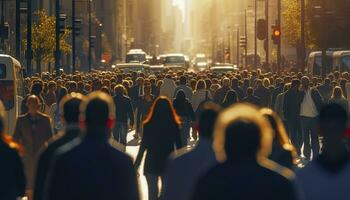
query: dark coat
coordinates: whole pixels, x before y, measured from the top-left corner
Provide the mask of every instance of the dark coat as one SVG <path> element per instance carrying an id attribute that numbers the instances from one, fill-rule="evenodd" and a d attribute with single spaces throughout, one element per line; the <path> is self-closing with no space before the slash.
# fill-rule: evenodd
<path id="1" fill-rule="evenodd" d="M 256 106 L 260 107 L 262 105 L 261 103 L 261 99 L 259 97 L 252 95 L 253 96 L 248 96 L 243 99 L 242 101 L 246 103 L 249 103 Z"/>
<path id="2" fill-rule="evenodd" d="M 173 103 L 174 109 L 175 109 L 177 114 L 181 117 L 186 117 L 192 120 L 193 121 L 195 121 L 195 114 L 192 105 L 187 99 L 183 100 L 175 99 Z"/>
<path id="3" fill-rule="evenodd" d="M 140 166 L 143 155 L 146 150 L 147 150 L 144 166 L 144 174 L 162 175 L 164 171 L 166 163 L 170 155 L 174 150 L 174 144 L 178 150 L 182 147 L 181 137 L 180 134 L 180 130 L 178 126 L 175 127 L 155 126 L 148 123 L 144 125 L 144 134 L 141 142 L 140 147 L 135 163 L 136 169 Z"/>
<path id="4" fill-rule="evenodd" d="M 330 99 L 332 95 L 333 89 L 332 85 L 328 84 L 330 85 L 326 84 L 324 84 L 320 86 L 319 85 L 318 89 L 325 102 L 328 102 Z"/>
<path id="5" fill-rule="evenodd" d="M 287 121 L 293 122 L 298 120 L 300 115 L 300 106 L 304 96 L 303 93 L 298 90 L 293 89 L 289 89 L 286 93 L 284 99 L 283 107 L 284 115 Z"/>
<path id="6" fill-rule="evenodd" d="M 274 108 L 276 101 L 277 96 L 282 93 L 283 93 L 284 86 L 285 85 L 281 84 L 280 85 L 273 89 L 272 93 L 271 102 L 271 107 Z"/>
<path id="7" fill-rule="evenodd" d="M 131 87 L 129 91 L 129 96 L 131 100 L 133 106 L 136 110 L 136 105 L 140 95 L 140 87 L 142 86 L 138 85 L 135 85 Z"/>
<path id="8" fill-rule="evenodd" d="M 213 99 L 215 103 L 220 104 L 222 103 L 228 91 L 232 89 L 229 87 L 222 87 L 216 91 Z"/>
<path id="9" fill-rule="evenodd" d="M 85 200 L 110 199 L 139 200 L 139 195 L 136 175 L 131 158 L 113 147 L 109 144 L 107 138 L 102 135 L 92 134 L 87 134 L 80 144 L 74 145 L 77 139 L 66 145 L 59 148 L 56 160 L 53 164 L 48 182 L 48 200 Z M 72 148 L 67 145 L 73 145 Z"/>
<path id="10" fill-rule="evenodd" d="M 34 189 L 34 193 L 33 200 L 40 200 L 44 199 L 44 189 L 47 178 L 49 171 L 50 164 L 51 164 L 55 153 L 57 149 L 73 140 L 78 137 L 80 132 L 79 127 L 75 127 L 77 128 L 72 128 L 68 130 L 65 134 L 57 136 L 51 141 L 47 148 L 44 148 L 41 153 L 38 160 L 36 174 Z"/>
<path id="11" fill-rule="evenodd" d="M 238 86 L 232 87 L 232 89 L 237 93 L 239 101 L 240 100 L 241 100 L 246 97 L 245 93 L 242 87 Z"/>
<path id="12" fill-rule="evenodd" d="M 231 200 L 235 199 L 240 200 L 258 200 L 256 199 L 265 200 L 292 200 L 296 199 L 294 188 L 292 183 L 288 178 L 283 176 L 276 172 L 261 166 L 258 163 L 251 161 L 241 163 L 228 161 L 217 165 L 209 171 L 206 175 L 199 179 L 194 195 L 193 200 Z"/>
<path id="13" fill-rule="evenodd" d="M 254 95 L 260 98 L 261 102 L 261 106 L 264 107 L 270 107 L 271 105 L 271 90 L 268 88 L 266 88 L 262 86 L 260 87 L 255 90 Z"/>
<path id="14" fill-rule="evenodd" d="M 0 200 L 15 200 L 19 197 L 23 197 L 25 194 L 26 178 L 25 180 L 24 169 L 23 164 L 19 155 L 16 150 L 11 148 L 0 138 Z"/>
<path id="15" fill-rule="evenodd" d="M 128 120 L 128 119 L 130 120 L 130 124 L 133 125 L 134 123 L 134 113 L 132 104 L 130 98 L 126 96 L 115 96 L 114 98 L 114 102 L 116 106 L 116 121 L 118 122 L 122 122 L 126 123 Z"/>

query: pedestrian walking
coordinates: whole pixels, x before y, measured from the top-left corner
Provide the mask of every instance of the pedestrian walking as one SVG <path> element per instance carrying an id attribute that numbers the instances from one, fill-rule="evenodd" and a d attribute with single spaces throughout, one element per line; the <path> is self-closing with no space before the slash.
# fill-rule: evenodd
<path id="1" fill-rule="evenodd" d="M 214 127 L 220 108 L 216 105 L 212 103 L 206 103 L 203 108 L 203 111 L 200 117 L 198 126 L 200 137 L 197 146 L 191 150 L 185 151 L 181 154 L 172 156 L 170 161 L 168 163 L 164 175 L 164 192 L 162 196 L 162 200 L 178 200 L 180 199 L 187 200 L 191 199 L 194 188 L 199 178 L 204 175 L 207 171 L 217 163 L 214 152 L 212 148 L 212 142 Z"/>
<path id="2" fill-rule="evenodd" d="M 170 99 L 172 100 L 174 97 L 175 90 L 177 86 L 176 85 L 174 81 L 172 79 L 171 75 L 166 75 L 163 81 L 163 83 L 160 88 L 160 96 L 165 96 Z"/>
<path id="3" fill-rule="evenodd" d="M 152 89 L 150 85 L 146 85 L 144 88 L 144 95 L 140 96 L 140 97 L 137 104 L 138 109 L 137 111 L 137 115 L 138 127 L 140 127 L 141 131 L 141 137 L 143 134 L 143 128 L 142 124 L 145 119 L 146 121 L 147 116 L 148 116 L 152 105 L 153 105 L 155 98 L 156 97 L 152 95 Z"/>
<path id="4" fill-rule="evenodd" d="M 179 86 L 176 87 L 174 94 L 174 98 L 175 100 L 177 93 L 178 95 L 178 91 L 183 90 L 183 91 L 185 94 L 185 95 L 189 102 L 192 102 L 193 91 L 192 90 L 188 85 L 187 87 L 187 77 L 185 76 L 181 76 L 179 80 Z"/>
<path id="5" fill-rule="evenodd" d="M 110 96 L 102 92 L 92 92 L 83 102 L 80 108 L 81 114 L 81 119 L 84 125 L 84 132 L 85 136 L 80 142 L 76 140 L 58 149 L 56 154 L 55 161 L 52 165 L 50 176 L 48 180 L 48 187 L 46 196 L 48 200 L 73 200 L 82 199 L 86 200 L 109 199 L 138 200 L 139 196 L 137 181 L 131 158 L 110 145 L 108 141 L 115 119 L 115 110 L 113 100 Z"/>
<path id="6" fill-rule="evenodd" d="M 56 134 L 64 129 L 64 125 L 61 119 L 62 114 L 59 106 L 62 99 L 68 94 L 68 90 L 64 87 L 61 87 L 59 91 L 57 101 L 53 104 L 52 105 L 50 109 L 50 116 L 52 120 L 52 124 L 54 133 Z"/>
<path id="7" fill-rule="evenodd" d="M 80 136 L 79 119 L 80 111 L 79 111 L 81 103 L 84 97 L 78 93 L 72 93 L 62 98 L 60 104 L 61 116 L 59 116 L 63 119 L 64 127 L 65 127 L 64 131 L 54 136 L 49 142 L 48 146 L 42 149 L 39 157 L 37 166 L 36 170 L 33 200 L 43 200 L 45 192 L 45 187 L 49 172 L 49 168 L 53 161 L 54 156 L 57 150 L 62 146 L 72 141 Z"/>
<path id="8" fill-rule="evenodd" d="M 181 126 L 180 130 L 181 136 L 182 145 L 186 147 L 190 138 L 191 123 L 195 121 L 195 114 L 193 110 L 192 105 L 186 97 L 185 93 L 183 90 L 179 90 L 173 103 L 174 108 L 177 114 L 180 116 L 181 120 Z"/>
<path id="9" fill-rule="evenodd" d="M 147 151 L 143 171 L 148 184 L 148 200 L 155 200 L 159 199 L 161 189 L 158 188 L 158 181 L 163 178 L 166 162 L 169 156 L 173 151 L 182 147 L 180 132 L 180 119 L 173 107 L 170 101 L 167 97 L 158 97 L 155 101 L 151 109 L 151 111 L 144 123 L 144 131 L 140 146 L 135 163 L 135 169 L 139 168 L 145 152 Z"/>
<path id="10" fill-rule="evenodd" d="M 14 134 L 14 138 L 16 142 L 23 146 L 25 154 L 24 153 L 23 159 L 27 180 L 27 188 L 32 189 L 34 181 L 35 162 L 36 162 L 39 151 L 43 146 L 47 144 L 48 139 L 53 136 L 49 116 L 44 114 L 39 111 L 41 106 L 39 98 L 34 95 L 32 95 L 27 98 L 26 105 L 28 109 L 28 113 L 19 117 L 17 120 Z"/>
<path id="11" fill-rule="evenodd" d="M 226 94 L 226 95 L 222 103 L 221 102 L 221 106 L 224 108 L 227 108 L 233 105 L 239 101 L 238 94 L 233 90 L 229 90 Z"/>
<path id="12" fill-rule="evenodd" d="M 293 172 L 287 169 L 272 163 L 267 159 L 272 143 L 272 130 L 267 120 L 260 114 L 258 110 L 248 105 L 236 105 L 222 112 L 217 119 L 214 138 L 214 148 L 217 158 L 220 163 L 211 168 L 206 174 L 199 179 L 192 199 L 197 200 L 218 199 L 222 200 L 237 199 L 253 200 L 260 199 L 288 199 L 292 200 L 296 199 L 295 189 L 292 182 Z"/>
<path id="13" fill-rule="evenodd" d="M 338 104 L 343 107 L 346 111 L 348 114 L 349 107 L 348 102 L 343 94 L 343 92 L 341 88 L 342 87 L 337 86 L 333 89 L 333 93 L 331 97 L 328 102 L 330 104 Z"/>
<path id="14" fill-rule="evenodd" d="M 17 199 L 25 196 L 26 182 L 24 171 L 24 167 L 21 159 L 20 154 L 22 150 L 20 145 L 15 142 L 6 132 L 6 123 L 5 108 L 0 100 L 0 178 L 0 199 L 3 200 L 17 200 Z"/>
<path id="15" fill-rule="evenodd" d="M 125 90 L 124 86 L 120 85 L 115 86 L 114 91 L 115 95 L 113 99 L 116 106 L 116 112 L 115 114 L 116 118 L 116 122 L 115 126 L 113 130 L 113 136 L 115 140 L 124 145 L 124 146 L 126 150 L 127 140 L 127 134 L 130 126 L 130 128 L 132 128 L 134 124 L 134 112 L 132 104 L 130 99 L 128 96 L 124 95 Z"/>

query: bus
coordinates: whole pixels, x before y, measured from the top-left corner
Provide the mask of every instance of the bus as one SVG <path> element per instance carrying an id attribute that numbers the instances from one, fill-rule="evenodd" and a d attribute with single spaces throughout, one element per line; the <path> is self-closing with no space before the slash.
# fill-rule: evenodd
<path id="1" fill-rule="evenodd" d="M 148 60 L 146 58 L 147 54 L 141 49 L 131 49 L 127 54 L 125 60 L 126 63 L 144 63 Z"/>
<path id="2" fill-rule="evenodd" d="M 12 57 L 4 54 L 0 54 L 0 99 L 4 105 L 7 117 L 7 124 L 8 132 L 11 136 L 14 131 L 16 120 L 21 112 L 20 107 L 24 94 L 24 87 L 23 70 L 19 61 Z"/>

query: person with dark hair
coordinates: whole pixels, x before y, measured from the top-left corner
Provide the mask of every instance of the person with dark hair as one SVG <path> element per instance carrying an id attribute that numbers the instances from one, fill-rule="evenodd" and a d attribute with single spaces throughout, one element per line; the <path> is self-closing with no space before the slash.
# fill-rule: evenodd
<path id="1" fill-rule="evenodd" d="M 256 82 L 256 88 L 254 92 L 254 96 L 255 95 L 260 98 L 261 102 L 261 106 L 264 107 L 270 107 L 271 105 L 271 92 L 269 88 L 269 80 L 265 78 L 266 79 L 262 80 L 258 79 Z"/>
<path id="2" fill-rule="evenodd" d="M 216 103 L 220 105 L 223 101 L 224 100 L 226 95 L 229 90 L 231 90 L 231 82 L 229 78 L 225 77 L 224 77 L 222 81 L 222 87 L 217 90 L 214 95 L 213 100 Z"/>
<path id="3" fill-rule="evenodd" d="M 138 200 L 139 196 L 136 174 L 130 157 L 111 146 L 108 141 L 115 119 L 115 110 L 113 100 L 110 96 L 102 92 L 92 92 L 82 103 L 80 107 L 81 119 L 84 125 L 85 135 L 84 139 L 77 139 L 61 147 L 56 151 L 56 155 L 54 161 L 51 165 L 51 171 L 47 183 L 47 188 L 46 200 L 73 200 L 82 199 L 86 200 L 109 199 Z"/>
<path id="4" fill-rule="evenodd" d="M 239 84 L 239 79 L 237 78 L 233 78 L 231 81 L 231 87 L 237 94 L 239 102 L 240 101 L 244 98 L 245 98 L 245 94 L 243 89 Z"/>
<path id="5" fill-rule="evenodd" d="M 158 181 L 163 178 L 166 161 L 171 153 L 176 149 L 182 148 L 180 132 L 180 119 L 173 107 L 170 101 L 167 97 L 158 97 L 155 101 L 147 118 L 144 122 L 144 130 L 142 139 L 135 163 L 135 169 L 138 169 L 145 152 L 147 150 L 143 171 L 148 184 L 148 195 L 149 200 L 155 200 L 159 199 L 158 194 L 159 194 Z"/>
<path id="6" fill-rule="evenodd" d="M 124 94 L 125 89 L 123 85 L 120 84 L 115 86 L 114 91 L 115 95 L 113 99 L 116 106 L 116 122 L 115 126 L 113 130 L 113 135 L 114 139 L 124 145 L 126 150 L 127 140 L 128 126 L 133 127 L 134 123 L 134 112 L 132 104 L 130 98 Z"/>
<path id="7" fill-rule="evenodd" d="M 28 113 L 19 117 L 17 120 L 13 137 L 15 141 L 22 145 L 25 153 L 23 157 L 24 164 L 26 172 L 26 176 L 28 181 L 27 184 L 28 189 L 32 189 L 34 180 L 34 176 L 35 162 L 40 149 L 43 147 L 52 136 L 52 130 L 49 116 L 40 112 L 40 101 L 38 97 L 34 95 L 32 95 L 27 98 L 26 104 L 27 102 Z"/>
<path id="8" fill-rule="evenodd" d="M 292 143 L 295 147 L 297 151 L 298 156 L 301 156 L 302 138 L 302 134 L 300 124 L 300 105 L 302 101 L 302 94 L 299 90 L 300 84 L 300 80 L 296 79 L 293 79 L 291 85 L 290 89 L 285 93 L 283 105 L 283 112 L 287 123 L 288 131 Z"/>
<path id="9" fill-rule="evenodd" d="M 241 101 L 243 102 L 251 104 L 256 106 L 259 107 L 261 106 L 261 99 L 258 97 L 254 95 L 254 89 L 252 87 L 248 87 L 247 92 L 247 96 Z"/>
<path id="10" fill-rule="evenodd" d="M 216 161 L 214 152 L 212 148 L 212 142 L 214 126 L 218 115 L 221 108 L 215 104 L 211 103 L 207 103 L 203 105 L 203 111 L 200 117 L 198 126 L 200 137 L 197 146 L 193 149 L 189 151 L 184 148 L 184 152 L 174 156 L 168 163 L 164 175 L 164 192 L 162 196 L 162 200 L 180 200 L 178 199 L 188 200 L 192 197 L 192 193 L 195 185 L 199 177 L 203 175 L 213 166 L 217 163 Z"/>
<path id="11" fill-rule="evenodd" d="M 47 179 L 48 174 L 50 165 L 54 156 L 55 151 L 62 146 L 68 143 L 80 136 L 79 121 L 80 110 L 79 112 L 80 105 L 84 97 L 78 93 L 71 93 L 63 98 L 60 103 L 61 117 L 65 126 L 65 131 L 54 136 L 49 143 L 48 147 L 43 149 L 42 150 L 38 160 L 35 180 L 34 191 L 34 195 L 33 200 L 40 200 L 44 199 L 44 193 L 45 183 Z"/>
<path id="12" fill-rule="evenodd" d="M 222 103 L 221 102 L 221 106 L 224 108 L 227 108 L 233 105 L 239 101 L 239 99 L 237 93 L 233 90 L 229 90 L 226 94 L 226 95 Z"/>
<path id="13" fill-rule="evenodd" d="M 270 109 L 264 108 L 260 110 L 260 111 L 263 116 L 266 117 L 270 124 L 272 129 L 273 129 L 273 136 L 272 151 L 269 157 L 269 159 L 270 159 L 283 166 L 290 169 L 293 169 L 295 165 L 296 151 L 292 144 L 290 144 L 288 135 L 285 129 L 282 121 L 278 115 L 273 111 Z"/>
<path id="14" fill-rule="evenodd" d="M 177 86 L 176 85 L 170 74 L 168 74 L 168 76 L 167 74 L 163 80 L 163 83 L 160 88 L 160 96 L 165 96 L 169 98 L 169 99 L 173 99 L 174 98 L 174 94 Z"/>
<path id="15" fill-rule="evenodd" d="M 46 105 L 43 97 L 42 96 L 43 89 L 42 82 L 34 82 L 31 88 L 30 94 L 27 95 L 23 100 L 21 106 L 21 114 L 26 114 L 28 112 L 27 101 L 28 97 L 32 95 L 33 95 L 37 96 L 40 102 L 40 106 L 39 111 L 43 113 L 45 112 L 45 105 Z"/>
<path id="16" fill-rule="evenodd" d="M 341 88 L 342 87 L 336 86 L 333 91 L 333 93 L 331 97 L 328 102 L 330 104 L 338 104 L 340 105 L 348 112 L 349 109 L 348 102 L 345 97 Z"/>
<path id="17" fill-rule="evenodd" d="M 333 86 L 331 84 L 331 80 L 329 78 L 325 78 L 324 81 L 324 83 L 318 87 L 318 89 L 323 98 L 325 102 L 328 102 L 332 95 L 333 90 Z"/>
<path id="18" fill-rule="evenodd" d="M 192 102 L 193 90 L 188 86 L 187 85 L 187 77 L 185 76 L 181 76 L 179 82 L 180 82 L 179 86 L 176 87 L 174 94 L 174 98 L 176 98 L 176 94 L 177 95 L 179 90 L 184 90 L 182 91 L 186 94 L 185 95 L 189 102 Z"/>
<path id="19" fill-rule="evenodd" d="M 192 200 L 211 200 L 215 199 L 226 200 L 237 199 L 254 200 L 258 199 L 281 200 L 292 200 L 296 199 L 295 189 L 292 182 L 293 172 L 268 160 L 267 157 L 270 151 L 272 143 L 272 130 L 267 120 L 261 115 L 257 109 L 249 105 L 240 104 L 229 108 L 220 113 L 215 126 L 214 135 L 214 149 L 218 163 L 199 179 Z"/>
<path id="20" fill-rule="evenodd" d="M 50 109 L 50 116 L 52 120 L 52 122 L 54 133 L 58 133 L 60 131 L 64 129 L 64 124 L 62 123 L 61 116 L 62 116 L 61 113 L 60 106 L 59 106 L 62 99 L 68 94 L 68 90 L 64 87 L 63 87 L 59 90 L 58 97 L 56 103 L 53 104 Z"/>
<path id="21" fill-rule="evenodd" d="M 14 141 L 6 132 L 5 109 L 1 101 L 0 102 L 0 200 L 15 200 L 21 197 L 25 197 L 26 181 L 24 171 L 24 167 L 19 154 L 21 153 L 21 146 Z"/>
<path id="22" fill-rule="evenodd" d="M 195 114 L 193 110 L 192 105 L 186 97 L 185 93 L 183 90 L 179 90 L 173 103 L 174 108 L 176 112 L 181 118 L 181 129 L 180 127 L 182 145 L 187 147 L 188 141 L 190 137 L 191 122 L 195 122 Z"/>
<path id="23" fill-rule="evenodd" d="M 348 186 L 350 183 L 350 157 L 349 152 L 344 141 L 347 128 L 348 118 L 346 111 L 339 104 L 330 104 L 321 109 L 318 121 L 319 133 L 324 139 L 322 153 L 314 159 L 314 160 L 299 171 L 297 171 L 297 176 L 296 181 L 299 191 L 300 199 L 304 200 L 327 200 L 331 199 L 344 200 L 349 199 L 350 193 Z"/>

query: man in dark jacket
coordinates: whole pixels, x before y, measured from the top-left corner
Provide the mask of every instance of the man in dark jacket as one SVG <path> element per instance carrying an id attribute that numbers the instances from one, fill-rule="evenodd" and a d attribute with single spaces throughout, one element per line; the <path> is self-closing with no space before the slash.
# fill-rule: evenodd
<path id="1" fill-rule="evenodd" d="M 289 133 L 291 140 L 292 144 L 296 147 L 297 152 L 299 156 L 301 152 L 302 140 L 302 134 L 300 128 L 300 106 L 302 99 L 302 94 L 299 90 L 300 84 L 300 80 L 296 79 L 294 79 L 293 81 L 292 79 L 291 87 L 285 94 L 283 106 L 283 110 L 285 118 L 287 122 L 288 133 Z"/>
<path id="2" fill-rule="evenodd" d="M 129 97 L 125 96 L 124 94 L 125 88 L 121 85 L 117 85 L 114 89 L 115 96 L 114 98 L 114 102 L 116 106 L 116 123 L 115 127 L 113 131 L 113 137 L 119 142 L 125 146 L 126 146 L 127 142 L 128 122 L 129 120 L 130 124 L 129 123 L 130 127 L 133 127 L 134 123 L 134 113 L 132 104 Z"/>
<path id="3" fill-rule="evenodd" d="M 245 98 L 245 95 L 243 90 L 242 87 L 239 86 L 239 80 L 237 78 L 233 78 L 231 82 L 231 86 L 232 88 L 237 94 L 240 101 L 244 98 Z"/>
<path id="4" fill-rule="evenodd" d="M 113 100 L 109 95 L 101 92 L 94 92 L 89 95 L 87 100 L 82 103 L 81 110 L 81 114 L 85 127 L 85 136 L 80 143 L 75 140 L 58 149 L 55 161 L 52 165 L 50 176 L 48 183 L 48 189 L 47 200 L 80 200 L 112 199 L 135 200 L 139 200 L 139 195 L 136 175 L 131 158 L 111 146 L 108 142 L 115 118 L 115 112 Z"/>
<path id="5" fill-rule="evenodd" d="M 138 110 L 137 104 L 139 100 L 140 97 L 144 95 L 144 78 L 140 77 L 139 76 L 136 80 L 136 84 L 130 88 L 129 93 L 129 97 L 130 97 L 134 113 L 134 116 L 136 116 L 137 108 Z M 139 138 L 141 134 L 141 129 L 139 121 L 136 121 L 135 133 L 134 137 L 137 138 Z M 134 123 L 133 124 L 134 126 Z"/>
<path id="6" fill-rule="evenodd" d="M 222 81 L 222 87 L 215 92 L 214 98 L 214 102 L 220 105 L 223 101 L 226 95 L 226 93 L 230 90 L 231 90 L 230 84 L 230 79 L 225 77 Z"/>
<path id="7" fill-rule="evenodd" d="M 61 101 L 60 108 L 62 112 L 62 116 L 61 116 L 64 120 L 65 126 L 66 128 L 64 133 L 60 133 L 55 136 L 49 144 L 47 148 L 43 149 L 40 155 L 37 166 L 35 182 L 34 189 L 34 195 L 33 200 L 40 200 L 44 199 L 44 190 L 45 182 L 47 179 L 50 164 L 51 164 L 54 154 L 58 148 L 70 142 L 78 137 L 80 132 L 79 125 L 79 110 L 80 104 L 83 98 L 83 96 L 77 93 L 73 93 L 68 96 L 64 97 Z"/>
<path id="8" fill-rule="evenodd" d="M 254 95 L 255 95 L 260 98 L 261 102 L 261 106 L 264 107 L 270 107 L 271 103 L 271 94 L 270 89 L 265 87 L 260 79 L 256 81 L 257 88 L 255 90 Z"/>
<path id="9" fill-rule="evenodd" d="M 277 96 L 282 93 L 283 93 L 284 87 L 284 83 L 282 79 L 281 78 L 277 78 L 276 81 L 276 87 L 273 89 L 271 103 L 271 107 L 274 108 Z"/>
<path id="10" fill-rule="evenodd" d="M 254 92 L 253 88 L 249 87 L 247 90 L 247 97 L 246 97 L 241 101 L 248 103 L 249 103 L 258 107 L 262 106 L 261 105 L 261 102 L 260 98 L 254 95 Z"/>
<path id="11" fill-rule="evenodd" d="M 214 149 L 217 159 L 221 162 L 213 167 L 203 176 L 199 180 L 194 193 L 193 200 L 231 200 L 235 199 L 254 200 L 258 199 L 271 200 L 296 200 L 295 189 L 292 182 L 293 172 L 268 160 L 266 157 L 268 153 L 267 148 L 271 148 L 272 139 L 271 132 L 266 130 L 268 122 L 263 117 L 258 110 L 246 105 L 238 105 L 223 111 L 219 116 L 216 125 L 214 140 Z"/>

